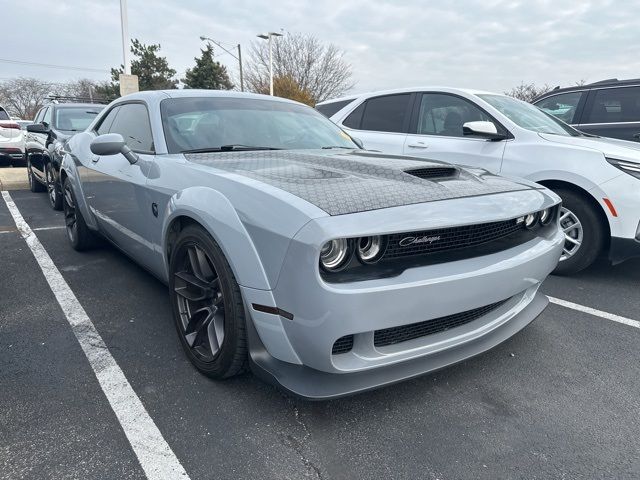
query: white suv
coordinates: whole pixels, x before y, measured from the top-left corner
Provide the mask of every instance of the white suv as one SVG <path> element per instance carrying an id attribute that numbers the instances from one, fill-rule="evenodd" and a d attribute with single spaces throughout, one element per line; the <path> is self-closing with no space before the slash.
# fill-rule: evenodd
<path id="1" fill-rule="evenodd" d="M 7 111 L 0 105 L 0 165 L 5 164 L 9 164 L 15 166 L 26 166 L 24 133 L 18 123 L 10 119 Z"/>
<path id="2" fill-rule="evenodd" d="M 507 176 L 523 177 L 542 184 L 556 192 L 563 200 L 561 223 L 566 239 L 564 251 L 555 273 L 568 274 L 578 272 L 591 264 L 601 252 L 607 252 L 613 264 L 640 255 L 640 143 L 586 135 L 530 104 L 503 95 L 486 92 L 439 87 L 403 89 L 358 95 L 320 103 L 315 107 L 362 142 L 365 148 L 391 153 L 409 155 L 478 167 Z"/>

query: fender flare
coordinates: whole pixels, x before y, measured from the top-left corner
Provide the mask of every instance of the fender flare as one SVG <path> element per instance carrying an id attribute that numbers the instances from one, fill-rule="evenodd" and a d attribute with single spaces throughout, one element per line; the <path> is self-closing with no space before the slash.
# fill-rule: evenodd
<path id="1" fill-rule="evenodd" d="M 209 187 L 190 187 L 175 194 L 169 200 L 163 220 L 161 243 L 166 278 L 168 279 L 169 265 L 169 250 L 171 229 L 177 219 L 187 217 L 201 225 L 212 237 L 221 248 L 234 274 L 239 285 L 261 290 L 272 290 L 268 278 L 252 239 L 244 226 L 231 202 L 220 192 Z"/>
<path id="2" fill-rule="evenodd" d="M 89 208 L 84 195 L 81 183 L 78 177 L 76 165 L 70 154 L 66 154 L 61 163 L 59 176 L 61 187 L 65 179 L 69 180 L 75 193 L 76 207 L 80 209 L 83 218 L 88 227 L 93 230 L 97 230 L 97 223 L 95 218 Z"/>

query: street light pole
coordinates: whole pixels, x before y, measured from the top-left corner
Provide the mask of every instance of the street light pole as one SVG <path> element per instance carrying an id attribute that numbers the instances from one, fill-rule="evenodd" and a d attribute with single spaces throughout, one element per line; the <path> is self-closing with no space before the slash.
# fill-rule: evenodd
<path id="1" fill-rule="evenodd" d="M 240 87 L 242 92 L 244 92 L 243 71 L 241 52 L 241 46 L 239 43 L 237 46 L 238 54 L 237 56 L 223 46 L 217 41 L 205 36 L 199 36 L 200 40 L 203 41 L 207 40 L 213 43 L 219 47 L 234 58 L 238 60 L 239 64 Z"/>
<path id="2" fill-rule="evenodd" d="M 272 96 L 274 95 L 273 84 L 273 67 L 272 44 L 272 37 L 283 36 L 283 34 L 275 32 L 269 32 L 266 34 L 260 34 L 256 37 L 268 40 L 269 44 L 269 72 L 270 82 L 269 80 L 270 88 L 270 95 Z"/>
<path id="3" fill-rule="evenodd" d="M 120 0 L 121 25 L 122 37 L 123 58 L 124 66 L 124 73 L 130 76 L 131 72 L 131 68 L 129 58 L 129 45 L 130 41 L 128 27 L 127 0 Z"/>

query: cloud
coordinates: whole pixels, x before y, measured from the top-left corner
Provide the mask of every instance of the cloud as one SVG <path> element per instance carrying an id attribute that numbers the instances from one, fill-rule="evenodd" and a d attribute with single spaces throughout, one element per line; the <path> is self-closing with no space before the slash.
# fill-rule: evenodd
<path id="1" fill-rule="evenodd" d="M 567 85 L 579 80 L 595 81 L 613 77 L 626 78 L 636 75 L 634 50 L 640 39 L 640 17 L 630 14 L 640 8 L 640 0 L 627 1 L 623 9 L 612 0 L 576 2 L 572 0 L 509 1 L 505 0 L 461 0 L 444 3 L 409 0 L 404 2 L 352 0 L 348 2 L 333 0 L 311 2 L 302 0 L 213 2 L 206 0 L 183 2 L 167 0 L 129 0 L 130 34 L 146 43 L 160 43 L 171 65 L 182 74 L 199 53 L 201 34 L 229 44 L 241 43 L 246 53 L 258 33 L 269 30 L 301 31 L 313 34 L 323 41 L 333 43 L 346 51 L 346 60 L 353 65 L 356 92 L 416 85 L 446 85 L 504 91 L 523 81 L 554 85 Z M 28 2 L 7 2 L 3 7 L 3 58 L 34 62 L 108 69 L 122 62 L 118 1 L 78 0 L 32 0 Z M 84 76 L 103 80 L 107 75 L 12 65 L 0 63 L 0 79 L 18 75 L 43 77 L 59 80 Z M 233 71 L 237 68 L 234 58 L 220 52 L 219 59 Z"/>

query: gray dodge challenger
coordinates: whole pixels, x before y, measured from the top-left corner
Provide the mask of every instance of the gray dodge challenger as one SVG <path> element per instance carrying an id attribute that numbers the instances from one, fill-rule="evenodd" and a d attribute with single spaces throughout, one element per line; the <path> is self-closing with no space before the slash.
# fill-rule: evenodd
<path id="1" fill-rule="evenodd" d="M 328 399 L 390 384 L 450 365 L 485 351 L 514 335 L 538 316 L 549 302 L 537 289 L 555 267 L 562 252 L 564 237 L 558 226 L 559 198 L 547 189 L 527 181 L 512 181 L 480 170 L 362 150 L 356 141 L 312 108 L 280 98 L 234 92 L 175 90 L 141 92 L 112 102 L 86 130 L 65 143 L 62 171 L 66 228 L 72 247 L 80 251 L 92 247 L 102 236 L 168 285 L 176 330 L 188 358 L 199 371 L 218 380 L 249 370 L 297 395 L 313 399 Z"/>

